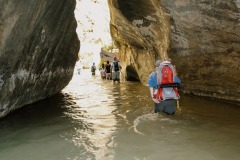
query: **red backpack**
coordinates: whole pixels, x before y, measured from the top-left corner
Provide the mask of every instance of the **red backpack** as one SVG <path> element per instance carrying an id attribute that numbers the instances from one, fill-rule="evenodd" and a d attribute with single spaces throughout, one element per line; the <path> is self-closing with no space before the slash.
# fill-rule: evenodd
<path id="1" fill-rule="evenodd" d="M 169 84 L 174 83 L 173 80 L 173 71 L 169 65 L 165 65 L 161 67 L 160 65 L 161 68 L 160 69 L 162 74 L 161 83 L 159 84 Z"/>
<path id="2" fill-rule="evenodd" d="M 172 86 L 170 85 L 174 84 L 174 71 L 175 69 L 172 64 L 166 61 L 165 63 L 163 62 L 157 69 L 157 76 L 158 84 L 156 88 L 157 89 L 154 95 L 154 97 L 161 100 L 172 99 L 179 99 L 179 95 L 178 92 L 177 87 Z M 167 86 L 168 85 L 170 86 Z"/>

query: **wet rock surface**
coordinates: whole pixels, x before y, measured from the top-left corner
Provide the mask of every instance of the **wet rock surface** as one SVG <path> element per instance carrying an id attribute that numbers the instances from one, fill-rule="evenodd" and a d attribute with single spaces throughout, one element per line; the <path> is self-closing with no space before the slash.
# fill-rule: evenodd
<path id="1" fill-rule="evenodd" d="M 74 14 L 75 4 L 75 0 L 65 1 L 52 1 L 54 0 L 42 1 L 38 0 L 34 1 L 28 0 L 24 1 L 20 0 L 11 0 L 7 1 L 0 1 L 0 74 L 0 117 L 4 116 L 10 111 L 23 106 L 45 98 L 57 93 L 63 89 L 68 84 L 72 77 L 74 66 L 76 61 L 79 48 L 79 41 L 76 32 L 76 24 Z"/>
<path id="2" fill-rule="evenodd" d="M 186 92 L 204 96 L 213 97 L 231 101 L 240 102 L 240 79 L 239 77 L 240 73 L 239 69 L 240 65 L 240 32 L 239 19 L 240 15 L 239 10 L 240 6 L 238 1 L 213 1 L 209 0 L 193 1 L 173 1 L 165 0 L 159 1 L 155 0 L 151 1 L 145 0 L 140 1 L 134 0 L 130 1 L 126 0 L 115 0 L 109 1 L 111 14 L 111 23 L 112 35 L 120 49 L 120 58 L 125 68 L 131 67 L 133 72 L 137 73 L 140 80 L 143 84 L 147 84 L 148 76 L 154 69 L 154 64 L 157 59 L 166 59 L 171 58 L 178 70 L 179 76 L 184 84 L 182 90 Z"/>

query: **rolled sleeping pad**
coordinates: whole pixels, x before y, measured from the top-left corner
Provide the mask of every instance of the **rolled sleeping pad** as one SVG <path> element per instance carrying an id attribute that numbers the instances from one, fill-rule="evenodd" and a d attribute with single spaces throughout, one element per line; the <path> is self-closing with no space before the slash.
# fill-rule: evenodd
<path id="1" fill-rule="evenodd" d="M 181 86 L 181 84 L 179 83 L 172 83 L 170 84 L 163 84 L 154 86 L 155 89 L 160 88 L 168 88 L 175 87 L 180 88 Z"/>

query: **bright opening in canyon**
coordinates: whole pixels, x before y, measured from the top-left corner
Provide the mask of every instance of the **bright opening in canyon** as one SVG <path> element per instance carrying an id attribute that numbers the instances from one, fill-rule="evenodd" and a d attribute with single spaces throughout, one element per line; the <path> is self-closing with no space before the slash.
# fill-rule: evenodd
<path id="1" fill-rule="evenodd" d="M 112 39 L 110 35 L 110 26 L 109 28 L 110 16 L 109 9 L 107 0 L 78 0 L 75 2 L 77 2 L 75 11 L 75 15 L 77 22 L 78 26 L 77 28 L 77 32 L 80 42 L 80 50 L 78 55 L 80 60 L 83 67 L 90 67 L 94 61 L 97 64 L 101 63 L 100 62 L 100 55 L 101 49 L 107 50 L 114 47 Z"/>

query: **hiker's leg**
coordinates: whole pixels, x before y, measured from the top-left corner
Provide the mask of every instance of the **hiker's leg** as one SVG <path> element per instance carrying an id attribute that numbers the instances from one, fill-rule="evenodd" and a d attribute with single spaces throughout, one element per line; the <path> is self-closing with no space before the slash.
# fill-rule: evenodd
<path id="1" fill-rule="evenodd" d="M 116 73 L 118 72 L 112 72 L 112 79 L 115 83 L 117 77 Z"/>
<path id="2" fill-rule="evenodd" d="M 164 105 L 164 112 L 169 115 L 173 115 L 175 113 L 176 109 L 176 104 L 175 100 L 165 100 L 167 101 L 163 101 Z"/>
<path id="3" fill-rule="evenodd" d="M 164 107 L 162 103 L 154 103 L 155 109 L 154 107 L 154 112 L 157 113 L 158 112 L 162 112 L 163 111 L 163 107 Z"/>
<path id="4" fill-rule="evenodd" d="M 116 72 L 116 76 L 118 83 L 120 80 L 120 72 Z"/>

